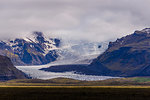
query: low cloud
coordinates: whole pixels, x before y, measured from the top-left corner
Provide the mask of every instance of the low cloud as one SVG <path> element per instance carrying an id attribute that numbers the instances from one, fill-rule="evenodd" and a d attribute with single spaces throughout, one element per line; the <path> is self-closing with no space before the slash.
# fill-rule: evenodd
<path id="1" fill-rule="evenodd" d="M 150 11 L 150 5 L 149 7 L 150 1 L 148 0 L 0 0 L 0 32 L 1 38 L 7 38 L 19 36 L 24 36 L 28 33 L 35 31 L 40 31 L 44 32 L 48 35 L 55 35 L 59 37 L 70 39 L 83 39 L 93 41 L 105 41 L 126 35 L 131 33 L 135 30 L 139 30 L 146 27 L 150 27 L 150 22 L 149 18 L 150 14 L 149 9 Z"/>

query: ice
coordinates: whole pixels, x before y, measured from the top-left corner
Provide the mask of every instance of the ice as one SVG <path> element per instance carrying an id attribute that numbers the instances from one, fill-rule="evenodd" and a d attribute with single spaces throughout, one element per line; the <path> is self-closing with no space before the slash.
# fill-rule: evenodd
<path id="1" fill-rule="evenodd" d="M 104 76 L 100 76 L 86 75 L 76 74 L 73 72 L 58 73 L 52 72 L 48 72 L 40 70 L 39 69 L 48 67 L 52 64 L 46 64 L 48 65 L 33 66 L 16 66 L 16 68 L 20 69 L 22 71 L 33 78 L 38 79 L 50 79 L 63 77 L 64 78 L 68 78 L 80 80 L 93 81 L 100 80 L 104 80 L 114 78 L 120 78 L 118 77 Z"/>
<path id="2" fill-rule="evenodd" d="M 61 48 L 56 50 L 58 55 L 60 56 L 57 59 L 57 61 L 64 61 L 62 62 L 69 64 L 67 63 L 72 64 L 90 64 L 92 60 L 96 58 L 106 50 L 108 46 L 108 42 L 97 42 L 81 41 L 63 41 L 63 43 L 61 47 Z M 99 47 L 100 45 L 100 49 Z"/>

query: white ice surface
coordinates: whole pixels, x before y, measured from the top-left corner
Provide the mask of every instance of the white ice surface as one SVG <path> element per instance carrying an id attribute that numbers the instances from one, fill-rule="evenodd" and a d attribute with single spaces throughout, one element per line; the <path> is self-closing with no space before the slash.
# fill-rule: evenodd
<path id="1" fill-rule="evenodd" d="M 99 80 L 104 80 L 112 78 L 119 78 L 117 77 L 105 76 L 101 76 L 85 75 L 76 74 L 73 72 L 58 73 L 52 72 L 48 72 L 40 70 L 39 69 L 48 67 L 53 64 L 46 64 L 48 65 L 33 66 L 16 66 L 16 67 L 33 78 L 40 79 L 51 79 L 61 77 L 66 78 L 70 78 L 80 80 L 92 81 Z"/>

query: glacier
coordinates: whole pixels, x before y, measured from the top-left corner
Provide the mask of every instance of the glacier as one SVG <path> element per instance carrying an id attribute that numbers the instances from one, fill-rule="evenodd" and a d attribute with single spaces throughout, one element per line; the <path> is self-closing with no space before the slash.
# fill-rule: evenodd
<path id="1" fill-rule="evenodd" d="M 62 40 L 62 42 L 60 48 L 56 50 L 57 54 L 59 55 L 57 59 L 57 63 L 66 64 L 90 64 L 92 61 L 94 59 L 105 51 L 108 47 L 108 42 L 94 42 L 82 40 L 83 41 L 75 40 L 77 41 L 73 40 Z"/>
<path id="2" fill-rule="evenodd" d="M 31 77 L 37 79 L 50 79 L 63 77 L 64 78 L 69 78 L 79 80 L 93 81 L 100 80 L 104 80 L 113 78 L 117 78 L 119 77 L 103 76 L 97 76 L 89 75 L 77 74 L 73 72 L 58 73 L 54 72 L 48 72 L 40 70 L 38 69 L 45 68 L 56 65 L 76 64 L 90 64 L 92 61 L 94 59 L 106 50 L 108 45 L 108 42 L 96 42 L 82 41 L 66 40 L 68 41 L 63 41 L 60 48 L 56 50 L 59 56 L 57 60 L 48 64 L 44 65 L 40 65 L 24 66 L 16 66 L 16 68 L 17 68 L 25 73 Z"/>
<path id="3" fill-rule="evenodd" d="M 73 72 L 58 73 L 52 72 L 48 72 L 40 70 L 39 69 L 47 67 L 49 64 L 48 65 L 32 66 L 16 66 L 16 68 L 17 68 L 25 73 L 34 79 L 45 79 L 43 80 L 48 79 L 58 78 L 62 77 L 65 78 L 69 78 L 79 80 L 91 81 L 102 80 L 110 79 L 115 78 L 119 78 L 119 77 L 103 76 L 98 76 L 88 75 L 76 74 Z"/>

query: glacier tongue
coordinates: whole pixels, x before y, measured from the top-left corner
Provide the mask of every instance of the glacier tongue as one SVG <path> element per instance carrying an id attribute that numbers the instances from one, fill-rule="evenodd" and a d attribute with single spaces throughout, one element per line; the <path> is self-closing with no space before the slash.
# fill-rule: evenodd
<path id="1" fill-rule="evenodd" d="M 100 76 L 84 75 L 76 74 L 73 72 L 58 73 L 52 72 L 46 72 L 38 69 L 43 68 L 51 65 L 49 63 L 48 65 L 34 66 L 16 66 L 17 69 L 18 67 L 18 69 L 23 71 L 23 72 L 27 74 L 33 78 L 38 79 L 50 79 L 63 77 L 64 78 L 70 78 L 80 80 L 93 81 L 100 80 L 104 80 L 113 78 L 117 78 L 119 77 L 104 76 Z"/>

